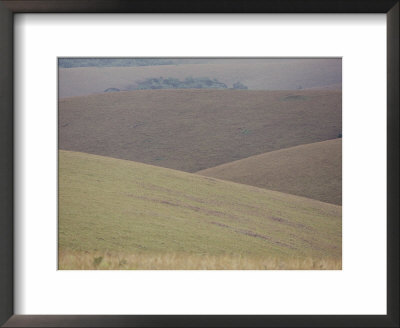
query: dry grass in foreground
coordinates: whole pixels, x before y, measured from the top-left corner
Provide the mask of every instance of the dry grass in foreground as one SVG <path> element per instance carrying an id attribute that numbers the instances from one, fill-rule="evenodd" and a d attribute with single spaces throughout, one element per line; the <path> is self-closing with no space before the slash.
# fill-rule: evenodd
<path id="1" fill-rule="evenodd" d="M 129 254 L 97 252 L 59 251 L 59 269 L 62 270 L 342 270 L 342 264 L 341 259 L 285 258 L 255 258 L 240 256 L 231 256 L 227 255 L 219 256 L 187 254 L 172 253 L 160 254 L 151 254 L 145 253 Z"/>

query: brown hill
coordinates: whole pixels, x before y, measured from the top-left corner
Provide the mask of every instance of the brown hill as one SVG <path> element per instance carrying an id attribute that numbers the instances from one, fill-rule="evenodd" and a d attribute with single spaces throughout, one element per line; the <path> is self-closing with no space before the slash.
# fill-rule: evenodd
<path id="1" fill-rule="evenodd" d="M 274 91 L 235 90 L 144 90 L 140 91 L 119 92 L 64 99 L 59 101 L 59 148 L 136 161 L 190 172 L 194 172 L 258 154 L 293 146 L 336 138 L 341 131 L 341 91 L 328 90 Z"/>
<path id="2" fill-rule="evenodd" d="M 206 77 L 215 78 L 231 87 L 234 83 L 239 81 L 254 90 L 293 90 L 303 88 L 323 87 L 341 83 L 342 79 L 341 59 L 329 59 L 214 59 L 207 62 L 202 61 L 196 64 L 187 64 L 129 67 L 93 67 L 59 68 L 59 98 L 101 93 L 110 88 L 125 89 L 129 86 L 147 78 L 170 77 L 182 79 L 189 77 Z"/>
<path id="3" fill-rule="evenodd" d="M 335 139 L 326 141 L 292 147 L 254 156 L 197 172 L 198 174 L 255 186 L 316 199 L 325 202 L 341 205 L 342 199 L 342 139 Z"/>

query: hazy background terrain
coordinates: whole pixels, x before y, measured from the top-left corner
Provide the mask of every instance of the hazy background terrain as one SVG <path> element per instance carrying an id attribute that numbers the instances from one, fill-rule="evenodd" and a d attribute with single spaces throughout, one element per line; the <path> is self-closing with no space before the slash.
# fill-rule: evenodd
<path id="1" fill-rule="evenodd" d="M 230 87 L 235 83 L 239 81 L 252 90 L 289 90 L 319 88 L 341 90 L 341 59 L 171 59 L 159 60 L 159 65 L 154 65 L 154 59 L 146 61 L 142 58 L 141 66 L 133 66 L 128 60 L 115 60 L 119 66 L 106 66 L 114 64 L 106 60 L 87 63 L 88 59 L 76 60 L 75 65 L 102 65 L 100 66 L 64 68 L 61 66 L 59 70 L 59 98 L 87 95 L 102 92 L 110 88 L 124 90 L 148 78 L 175 78 L 184 79 L 188 77 L 209 77 L 214 78 Z M 130 65 L 124 67 L 119 65 Z"/>

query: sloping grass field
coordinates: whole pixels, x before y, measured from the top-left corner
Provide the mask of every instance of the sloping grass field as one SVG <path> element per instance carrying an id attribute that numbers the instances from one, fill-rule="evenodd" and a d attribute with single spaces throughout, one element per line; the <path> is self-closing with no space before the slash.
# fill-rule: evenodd
<path id="1" fill-rule="evenodd" d="M 135 162 L 75 152 L 60 150 L 59 155 L 59 269 L 99 268 L 104 269 L 200 269 L 341 269 L 341 207 L 305 198 L 259 188 Z"/>
<path id="2" fill-rule="evenodd" d="M 270 152 L 254 156 L 197 172 L 198 174 L 255 186 L 259 187 L 307 197 L 330 203 L 341 205 L 342 199 L 342 138 L 297 146 Z"/>
<path id="3" fill-rule="evenodd" d="M 341 91 L 324 90 L 269 91 L 239 90 L 146 90 L 112 93 L 63 99 L 59 100 L 59 148 L 140 162 L 188 172 L 195 172 L 226 163 L 275 150 L 336 138 L 342 131 Z"/>

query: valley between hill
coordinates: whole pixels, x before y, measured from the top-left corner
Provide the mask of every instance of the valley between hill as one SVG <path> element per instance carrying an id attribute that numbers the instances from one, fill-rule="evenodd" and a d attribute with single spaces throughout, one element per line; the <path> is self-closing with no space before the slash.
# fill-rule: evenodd
<path id="1" fill-rule="evenodd" d="M 342 132 L 341 91 L 326 90 L 268 91 L 240 90 L 191 90 L 144 90 L 125 92 L 119 92 L 63 99 L 59 100 L 59 148 L 140 162 L 188 172 L 195 172 L 252 156 L 290 147 L 337 138 Z"/>
<path id="2" fill-rule="evenodd" d="M 342 199 L 342 138 L 330 140 L 287 148 L 258 155 L 225 164 L 197 172 L 197 174 L 236 182 L 311 198 L 334 204 L 341 205 Z"/>

